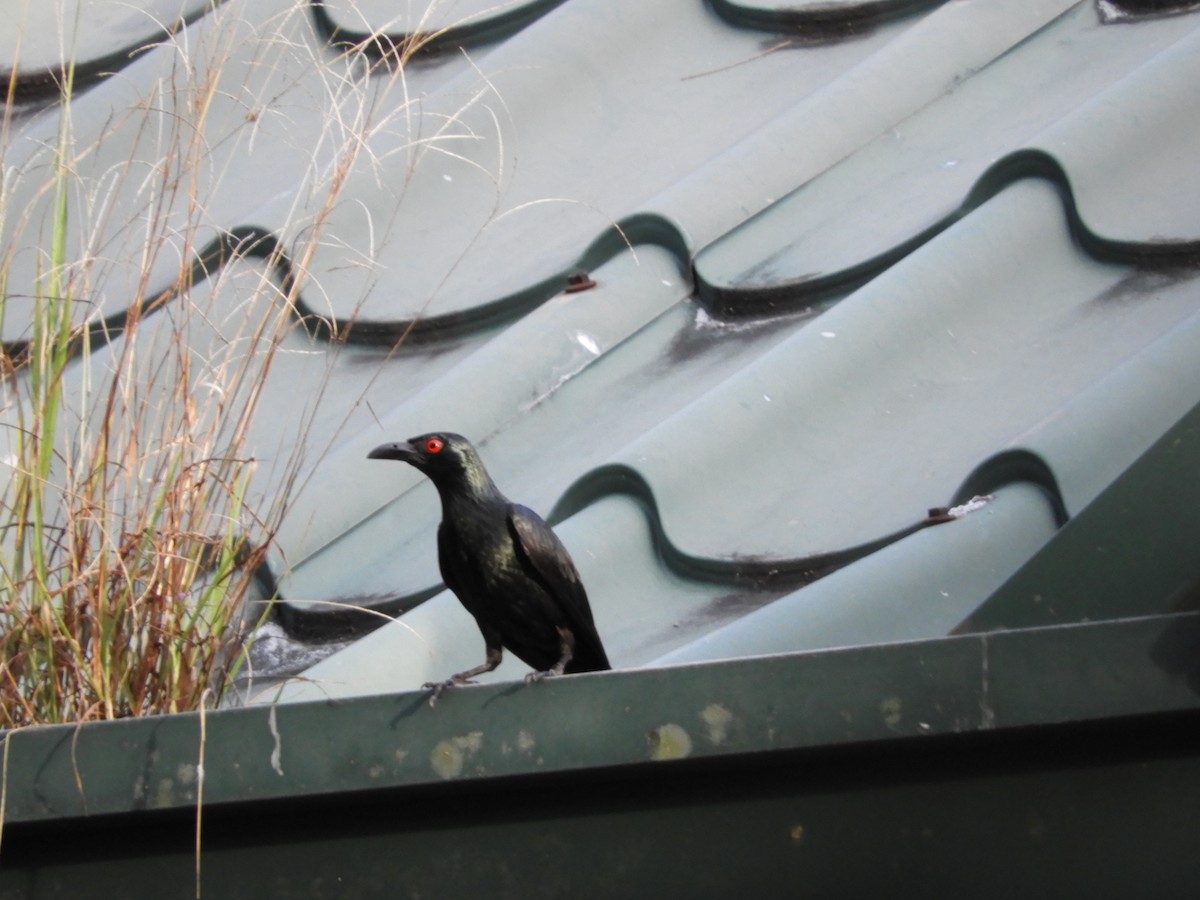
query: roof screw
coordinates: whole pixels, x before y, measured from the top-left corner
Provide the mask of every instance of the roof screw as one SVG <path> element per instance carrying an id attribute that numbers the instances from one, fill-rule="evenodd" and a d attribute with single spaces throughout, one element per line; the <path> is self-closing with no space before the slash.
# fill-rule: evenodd
<path id="1" fill-rule="evenodd" d="M 597 286 L 596 282 L 590 278 L 589 274 L 585 272 L 578 272 L 568 276 L 565 291 L 567 293 L 575 293 L 590 289 Z"/>

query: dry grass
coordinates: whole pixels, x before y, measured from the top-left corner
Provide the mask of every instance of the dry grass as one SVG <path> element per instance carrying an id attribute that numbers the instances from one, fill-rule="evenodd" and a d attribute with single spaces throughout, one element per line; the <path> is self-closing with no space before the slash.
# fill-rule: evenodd
<path id="1" fill-rule="evenodd" d="M 240 372 L 231 357 L 214 365 L 194 360 L 187 341 L 190 315 L 176 317 L 162 353 L 147 366 L 139 354 L 142 325 L 134 308 L 124 338 L 109 348 L 98 384 L 89 365 L 94 352 L 75 312 L 98 265 L 97 259 L 70 255 L 71 198 L 80 191 L 70 124 L 71 76 L 66 73 L 49 193 L 53 196 L 51 238 L 35 285 L 27 355 L 5 359 L 10 475 L 0 494 L 4 516 L 0 555 L 0 728 L 190 710 L 209 687 L 219 692 L 237 660 L 242 631 L 240 609 L 255 564 L 270 540 L 270 525 L 244 504 L 253 462 L 241 452 L 257 392 L 217 391 L 217 396 L 240 397 L 232 404 L 207 402 L 196 386 L 201 380 L 231 387 L 241 379 L 266 377 L 261 353 L 243 354 Z M 13 247 L 5 253 L 0 282 L 7 289 Z M 258 341 L 271 343 L 270 330 L 260 330 Z M 165 186 L 178 192 L 186 182 Z"/>
<path id="2" fill-rule="evenodd" d="M 352 50 L 311 60 L 325 78 L 323 145 L 313 151 L 302 219 L 305 242 L 292 250 L 298 276 L 286 294 L 260 270 L 234 311 L 214 305 L 232 275 L 216 273 L 202 292 L 189 283 L 189 270 L 203 227 L 207 184 L 221 174 L 207 117 L 222 97 L 221 68 L 246 39 L 244 24 L 232 20 L 226 37 L 212 40 L 206 60 L 183 39 L 176 43 L 177 73 L 159 87 L 173 97 L 149 96 L 143 108 L 124 111 L 105 133 L 136 132 L 135 146 L 157 127 L 157 163 L 135 159 L 94 172 L 85 163 L 96 146 L 76 146 L 71 129 L 72 78 L 66 72 L 50 174 L 34 196 L 51 212 L 35 223 L 11 201 L 15 180 L 37 176 L 5 167 L 0 193 L 0 320 L 26 318 L 27 352 L 0 357 L 0 466 L 6 476 L 0 484 L 0 729 L 191 710 L 222 691 L 245 658 L 243 602 L 299 483 L 310 416 L 302 416 L 279 442 L 292 454 L 272 472 L 269 491 L 254 490 L 258 467 L 249 438 L 278 352 L 298 331 L 292 308 L 309 261 L 353 166 L 383 123 L 372 118 L 371 91 Z M 95 297 L 117 269 L 138 272 L 139 291 L 119 339 L 94 347 L 86 326 L 103 318 Z M 139 258 L 105 256 L 118 211 L 110 198 L 134 181 L 149 201 L 142 216 L 145 241 Z M 260 36 L 258 65 L 271 66 L 273 53 L 296 53 L 281 20 L 275 33 Z M 33 246 L 38 262 L 34 286 L 9 284 L 18 259 Z M 172 252 L 180 255 L 177 282 L 165 293 L 150 282 Z M 224 140 L 254 140 L 260 109 L 251 104 L 240 136 L 223 135 Z M 0 154 L 10 135 L 15 98 L 9 90 Z M 163 117 L 160 106 L 186 112 Z"/>

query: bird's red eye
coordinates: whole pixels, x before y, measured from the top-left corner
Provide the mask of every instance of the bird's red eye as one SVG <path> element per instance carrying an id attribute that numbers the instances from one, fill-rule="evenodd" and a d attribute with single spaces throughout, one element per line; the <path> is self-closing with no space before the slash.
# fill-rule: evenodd
<path id="1" fill-rule="evenodd" d="M 438 454 L 444 447 L 444 443 L 441 439 L 434 437 L 436 438 L 430 438 L 426 441 L 425 446 L 426 451 L 431 454 Z"/>

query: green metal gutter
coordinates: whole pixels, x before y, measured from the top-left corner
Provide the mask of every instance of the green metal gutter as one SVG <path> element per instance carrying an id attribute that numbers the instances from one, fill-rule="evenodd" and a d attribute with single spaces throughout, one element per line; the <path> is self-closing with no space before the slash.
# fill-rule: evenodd
<path id="1" fill-rule="evenodd" d="M 201 882 L 208 896 L 467 896 L 478 890 L 492 896 L 713 896 L 737 890 L 759 896 L 902 889 L 913 876 L 991 896 L 1041 884 L 1078 887 L 1125 877 L 1146 892 L 1200 876 L 1191 830 L 1200 795 L 1200 615 L 1189 613 L 667 668 L 579 676 L 533 685 L 485 685 L 452 692 L 431 710 L 420 693 L 244 709 L 22 732 L 8 735 L 5 825 L 0 850 L 0 897 L 194 896 L 197 777 L 203 757 Z"/>

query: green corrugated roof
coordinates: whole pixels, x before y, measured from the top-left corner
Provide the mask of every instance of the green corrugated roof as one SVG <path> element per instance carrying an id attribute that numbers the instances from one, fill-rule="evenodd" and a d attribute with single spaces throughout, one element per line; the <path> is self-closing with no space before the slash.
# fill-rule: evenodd
<path id="1" fill-rule="evenodd" d="M 403 34 L 480 20 L 487 10 L 437 6 L 395 17 L 380 5 L 149 10 L 144 21 L 196 20 L 106 79 L 83 67 L 86 88 L 71 103 L 80 181 L 75 247 L 90 259 L 88 317 L 118 316 L 143 283 L 154 289 L 216 232 L 271 236 L 307 266 L 299 297 L 313 315 L 335 315 L 336 343 L 293 332 L 274 361 L 249 443 L 262 462 L 256 489 L 269 498 L 299 454 L 303 487 L 281 525 L 272 562 L 288 601 L 427 595 L 438 580 L 432 543 L 437 501 L 417 472 L 364 463 L 371 445 L 431 428 L 453 428 L 474 438 L 504 490 L 547 513 L 572 488 L 563 535 L 579 561 L 613 659 L 622 667 L 718 651 L 709 634 L 795 592 L 796 628 L 763 633 L 774 650 L 936 635 L 969 614 L 1056 530 L 1052 507 L 1014 485 L 976 515 L 907 539 L 813 587 L 731 585 L 670 565 L 673 558 L 790 560 L 866 545 L 953 501 L 970 473 L 1015 448 L 1038 456 L 1074 515 L 1194 404 L 1195 206 L 1195 17 L 1068 2 L 894 4 L 891 14 L 845 3 L 842 32 L 824 27 L 829 8 L 781 10 L 771 26 L 749 8 L 688 3 L 603 7 L 578 3 L 520 6 L 536 22 L 478 46 L 368 73 L 340 43 L 359 33 Z M 410 689 L 475 658 L 473 623 L 445 594 L 309 672 L 285 697 Z M 33 276 L 49 195 L 38 193 L 58 121 L 54 108 L 34 108 L 11 132 L 5 154 L 10 170 L 10 287 Z M 201 278 L 188 295 L 210 325 L 191 334 L 195 358 L 221 361 L 279 301 L 261 287 L 264 261 L 248 258 Z M 188 191 L 163 194 L 117 172 L 179 151 L 197 107 L 179 60 L 219 76 L 200 128 L 210 152 Z M 904 595 L 940 597 L 937 614 L 851 607 L 838 598 L 908 581 Z M 319 653 L 270 630 L 258 651 L 259 675 Z M 172 334 L 152 318 L 138 335 L 143 358 L 160 359 Z M 80 51 L 125 39 L 130 25 L 96 19 Z M 69 377 L 96 382 L 120 338 Z M 594 289 L 561 295 L 563 277 L 589 270 Z M 615 465 L 642 486 L 634 498 L 603 475 Z M 19 339 L 24 318 L 12 299 L 3 326 Z M 147 235 L 164 236 L 162 253 L 142 261 Z M 321 209 L 335 176 L 345 185 L 331 209 Z M 20 82 L 25 96 L 43 83 L 33 73 Z M 388 348 L 415 320 L 417 333 Z"/>

